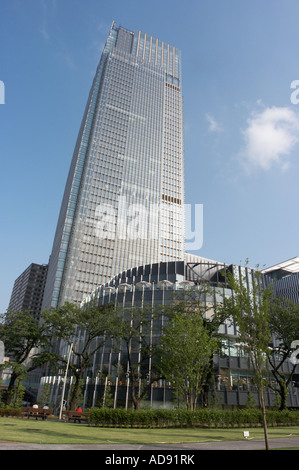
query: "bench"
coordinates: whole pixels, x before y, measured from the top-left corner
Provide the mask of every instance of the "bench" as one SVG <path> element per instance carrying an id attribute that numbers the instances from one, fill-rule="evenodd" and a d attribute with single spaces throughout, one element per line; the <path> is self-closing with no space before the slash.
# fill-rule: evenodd
<path id="1" fill-rule="evenodd" d="M 53 410 L 51 409 L 38 408 L 28 407 L 23 407 L 21 410 L 23 415 L 28 417 L 27 418 L 27 419 L 31 418 L 31 417 L 36 419 L 40 418 L 44 420 L 46 420 L 48 416 L 53 415 Z"/>
<path id="2" fill-rule="evenodd" d="M 75 423 L 77 420 L 80 424 L 81 423 L 81 419 L 86 420 L 86 417 L 85 417 L 83 412 L 77 411 L 70 411 L 72 410 L 65 411 L 65 409 L 62 413 L 62 418 L 67 418 L 68 421 L 72 421 L 72 419 Z"/>

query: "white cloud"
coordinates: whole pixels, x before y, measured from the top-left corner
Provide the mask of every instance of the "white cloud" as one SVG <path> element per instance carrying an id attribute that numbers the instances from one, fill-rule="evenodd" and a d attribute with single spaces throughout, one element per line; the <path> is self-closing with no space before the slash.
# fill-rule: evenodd
<path id="1" fill-rule="evenodd" d="M 39 31 L 47 43 L 48 41 L 49 43 L 50 36 L 48 30 L 48 21 L 47 21 L 49 13 L 48 10 L 49 4 L 47 4 L 45 0 L 41 0 L 42 18 L 42 24 L 40 28 L 39 27 Z"/>
<path id="2" fill-rule="evenodd" d="M 286 169 L 289 165 L 291 152 L 299 140 L 299 116 L 293 109 L 286 107 L 273 107 L 266 108 L 255 114 L 247 121 L 248 125 L 243 134 L 245 141 L 245 148 L 242 157 L 246 166 L 261 168 L 265 170 L 269 169 L 274 165 L 279 165 L 281 169 Z"/>
<path id="3" fill-rule="evenodd" d="M 206 118 L 209 124 L 209 131 L 212 132 L 219 132 L 223 130 L 222 127 L 222 125 L 216 121 L 214 117 L 210 114 L 206 114 Z"/>
<path id="4" fill-rule="evenodd" d="M 43 26 L 43 27 L 39 29 L 39 31 L 46 41 L 49 41 L 50 37 L 49 34 L 45 28 L 45 26 Z"/>

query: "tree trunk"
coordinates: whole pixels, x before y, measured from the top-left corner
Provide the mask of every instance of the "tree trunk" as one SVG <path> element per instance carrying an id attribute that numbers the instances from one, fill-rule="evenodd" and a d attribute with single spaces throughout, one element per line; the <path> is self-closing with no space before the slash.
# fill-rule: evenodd
<path id="1" fill-rule="evenodd" d="M 6 394 L 6 402 L 7 404 L 11 404 L 12 402 L 14 389 L 15 383 L 19 375 L 13 372 L 12 371 Z"/>
<path id="2" fill-rule="evenodd" d="M 76 382 L 75 382 L 73 391 L 71 396 L 70 403 L 70 410 L 73 411 L 74 411 L 76 407 L 77 401 L 79 395 L 81 383 L 81 376 L 83 374 L 76 376 Z"/>
<path id="3" fill-rule="evenodd" d="M 270 365 L 272 366 L 272 372 L 278 385 L 279 389 L 274 390 L 278 392 L 280 399 L 280 405 L 279 410 L 282 411 L 286 409 L 287 398 L 288 392 L 287 388 L 287 384 L 284 378 L 279 372 L 277 369 L 276 370 L 270 361 Z"/>
<path id="4" fill-rule="evenodd" d="M 280 411 L 282 411 L 286 409 L 287 407 L 287 393 L 288 395 L 287 388 L 285 382 L 281 382 L 283 383 L 279 383 L 280 389 Z"/>
<path id="5" fill-rule="evenodd" d="M 209 388 L 208 384 L 205 384 L 202 389 L 202 396 L 203 406 L 207 408 L 209 403 L 209 402 L 208 396 Z"/>
<path id="6" fill-rule="evenodd" d="M 132 399 L 134 406 L 135 410 L 139 410 L 140 408 L 140 401 L 137 399 L 135 391 L 135 383 L 136 382 L 132 381 L 131 392 Z M 138 384 L 137 385 L 138 387 Z"/>
<path id="7" fill-rule="evenodd" d="M 269 444 L 267 426 L 266 415 L 266 411 L 264 397 L 264 391 L 262 386 L 261 389 L 259 391 L 260 404 L 262 412 L 263 425 L 264 431 L 265 445 L 265 449 L 268 450 L 269 450 Z"/>

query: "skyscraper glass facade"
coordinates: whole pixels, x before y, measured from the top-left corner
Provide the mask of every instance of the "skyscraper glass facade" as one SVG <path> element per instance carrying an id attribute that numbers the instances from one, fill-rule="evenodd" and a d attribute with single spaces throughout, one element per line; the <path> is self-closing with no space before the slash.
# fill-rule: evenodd
<path id="1" fill-rule="evenodd" d="M 44 298 L 44 307 L 61 305 L 66 301 L 79 303 L 99 285 L 105 283 L 117 273 L 135 266 L 158 262 L 184 259 L 185 245 L 183 107 L 181 88 L 181 55 L 178 49 L 140 31 L 129 31 L 113 23 L 94 78 L 74 153 L 64 194 L 49 265 L 48 275 Z"/>

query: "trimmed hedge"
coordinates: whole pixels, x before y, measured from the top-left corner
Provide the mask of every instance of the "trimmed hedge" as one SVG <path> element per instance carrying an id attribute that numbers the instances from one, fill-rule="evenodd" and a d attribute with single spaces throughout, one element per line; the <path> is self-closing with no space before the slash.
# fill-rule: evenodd
<path id="1" fill-rule="evenodd" d="M 22 415 L 20 407 L 6 406 L 0 408 L 0 417 L 18 417 Z"/>
<path id="2" fill-rule="evenodd" d="M 197 427 L 226 428 L 250 426 L 254 427 L 262 425 L 262 415 L 260 410 L 256 409 L 219 410 L 215 409 L 201 409 L 194 411 L 179 409 L 132 410 L 104 408 L 92 408 L 86 411 L 87 418 L 90 425 L 105 427 L 145 427 L 149 428 L 182 427 L 188 428 Z M 269 426 L 294 425 L 299 425 L 299 411 L 290 411 L 292 410 L 279 411 L 269 410 L 267 413 L 267 422 Z"/>

